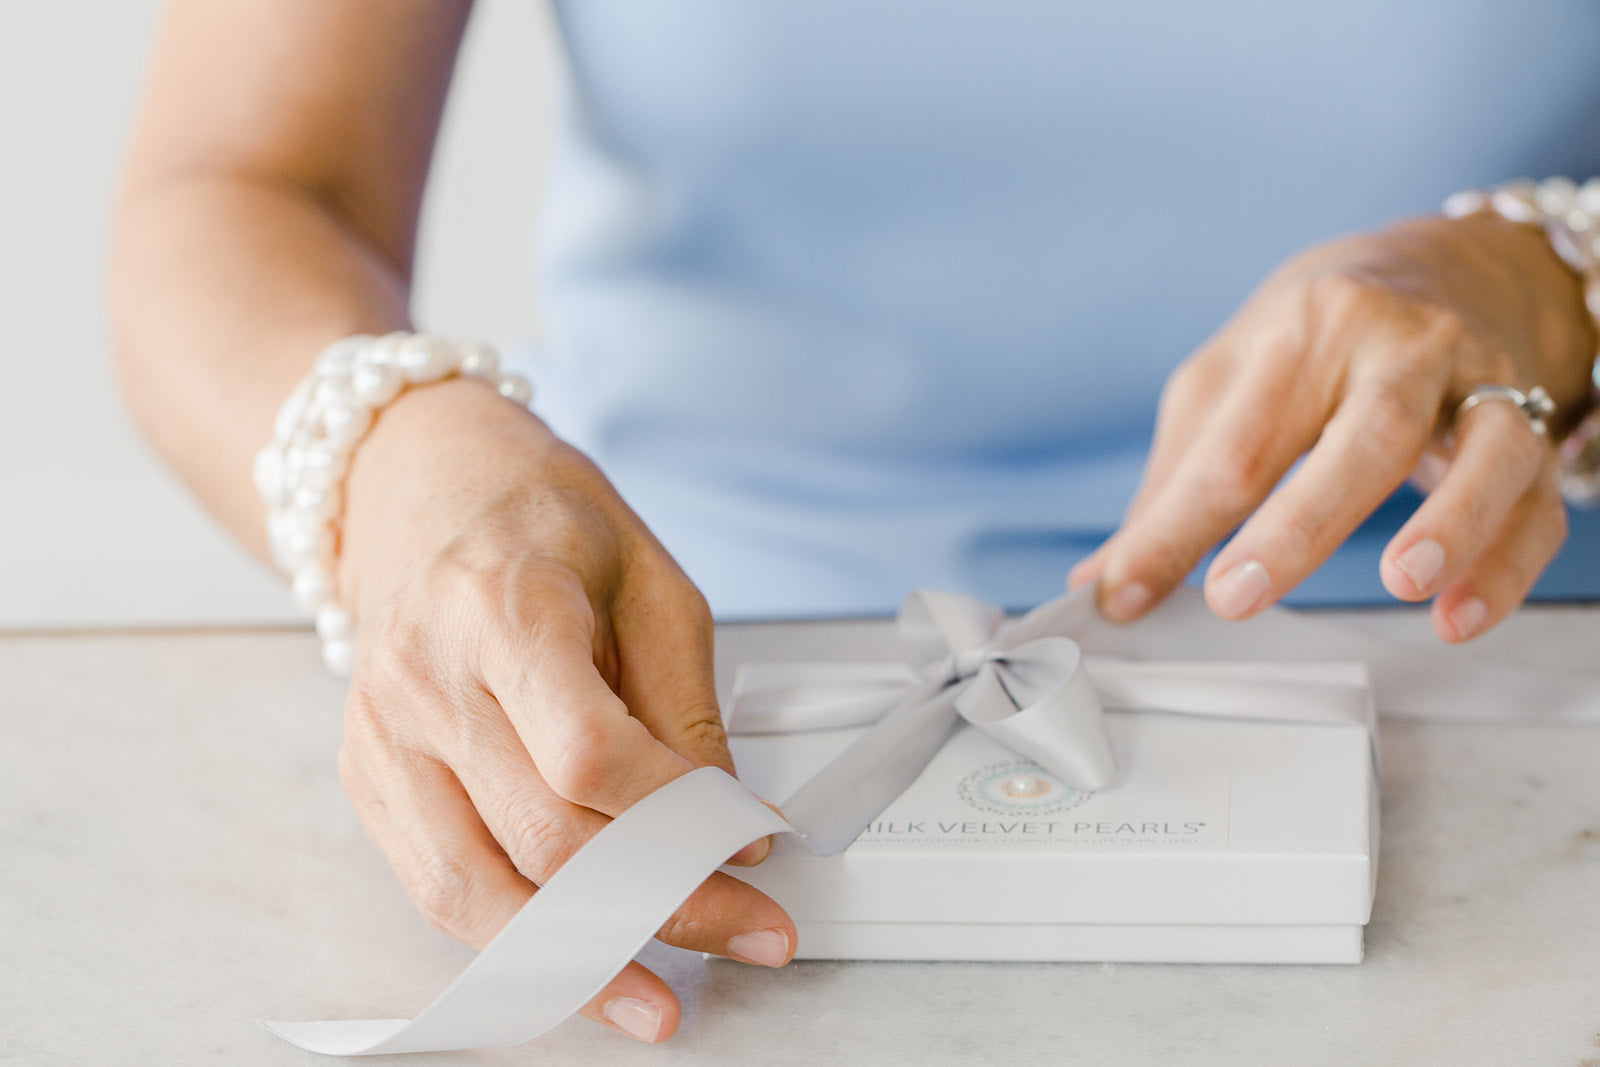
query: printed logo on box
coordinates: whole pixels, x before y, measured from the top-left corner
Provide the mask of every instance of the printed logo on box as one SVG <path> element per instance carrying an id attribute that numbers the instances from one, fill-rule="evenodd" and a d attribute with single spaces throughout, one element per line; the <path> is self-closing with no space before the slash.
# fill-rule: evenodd
<path id="1" fill-rule="evenodd" d="M 1041 816 L 1061 813 L 1082 804 L 1091 794 L 1072 789 L 1030 760 L 1019 759 L 981 767 L 962 778 L 956 788 L 961 801 L 976 810 L 1003 816 Z"/>

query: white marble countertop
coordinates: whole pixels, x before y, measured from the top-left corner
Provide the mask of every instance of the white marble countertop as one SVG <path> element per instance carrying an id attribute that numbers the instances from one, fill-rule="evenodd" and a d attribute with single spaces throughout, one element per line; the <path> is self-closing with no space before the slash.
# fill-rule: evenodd
<path id="1" fill-rule="evenodd" d="M 321 671 L 311 634 L 299 631 L 4 635 L 0 647 L 0 1063 L 320 1063 L 255 1026 L 254 1019 L 409 1015 L 429 1001 L 472 955 L 420 920 L 348 810 L 334 774 L 342 686 Z M 531 1045 L 479 1054 L 405 1057 L 410 1062 L 645 1064 L 705 1063 L 1536 1064 L 1600 1067 L 1600 727 L 1385 723 L 1381 872 L 1365 964 L 1327 967 L 881 963 L 797 963 L 776 972 L 664 950 L 658 959 L 687 1005 L 681 1032 L 662 1047 L 643 1047 L 577 1019 Z M 1600 674 L 1600 609 L 1530 609 L 1466 653 Z M 888 640 L 882 622 L 726 626 L 718 658 L 808 656 L 846 645 L 861 653 Z M 1393 640 L 1419 639 L 1426 624 L 1414 611 L 1340 615 L 1348 624 Z"/>

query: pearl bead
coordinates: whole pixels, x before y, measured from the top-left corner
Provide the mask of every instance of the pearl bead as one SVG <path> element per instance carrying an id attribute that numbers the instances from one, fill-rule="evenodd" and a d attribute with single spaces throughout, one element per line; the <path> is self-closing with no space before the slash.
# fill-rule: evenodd
<path id="1" fill-rule="evenodd" d="M 365 335 L 355 335 L 335 342 L 322 351 L 313 364 L 313 373 L 324 379 L 340 379 L 348 376 L 362 350 L 366 348 L 371 338 Z"/>
<path id="2" fill-rule="evenodd" d="M 365 353 L 362 361 L 374 365 L 396 366 L 399 350 L 409 335 L 402 332 L 396 332 L 384 336 L 371 343 Z"/>
<path id="3" fill-rule="evenodd" d="M 1496 212 L 1511 221 L 1531 223 L 1542 221 L 1542 214 L 1536 201 L 1537 191 L 1530 183 L 1512 183 L 1494 192 L 1490 201 Z"/>
<path id="4" fill-rule="evenodd" d="M 1584 283 L 1584 293 L 1586 306 L 1592 315 L 1600 319 L 1600 276 L 1587 277 Z M 1600 376 L 1600 369 L 1595 373 Z M 1600 382 L 1596 382 L 1597 386 L 1600 386 Z M 1599 362 L 1596 367 L 1600 367 Z"/>
<path id="5" fill-rule="evenodd" d="M 354 400 L 346 378 L 329 379 L 319 380 L 313 393 L 312 405 L 325 410 L 330 407 L 349 404 Z"/>
<path id="6" fill-rule="evenodd" d="M 316 613 L 316 630 L 322 641 L 348 641 L 354 631 L 350 615 L 333 603 L 326 603 Z"/>
<path id="7" fill-rule="evenodd" d="M 341 640 L 325 641 L 322 648 L 324 662 L 330 671 L 339 676 L 347 676 L 352 672 L 355 658 L 355 650 L 352 642 Z"/>
<path id="8" fill-rule="evenodd" d="M 1482 210 L 1489 205 L 1489 197 L 1479 190 L 1468 190 L 1453 194 L 1444 203 L 1442 210 L 1444 215 L 1450 218 L 1461 218 Z"/>
<path id="9" fill-rule="evenodd" d="M 1579 188 L 1576 198 L 1576 207 L 1592 215 L 1600 216 L 1600 179 L 1591 178 Z"/>
<path id="10" fill-rule="evenodd" d="M 1031 799 L 1047 794 L 1050 789 L 1049 783 L 1039 776 L 1028 774 L 1017 774 L 1006 780 L 1001 787 L 1001 791 L 1005 796 L 1015 799 Z"/>
<path id="11" fill-rule="evenodd" d="M 316 613 L 328 600 L 331 592 L 328 574 L 320 567 L 313 563 L 300 569 L 295 573 L 292 583 L 292 592 L 297 605 L 307 612 Z"/>
<path id="12" fill-rule="evenodd" d="M 503 374 L 496 380 L 496 391 L 503 397 L 525 407 L 532 400 L 533 390 L 531 383 L 520 375 L 510 374 Z"/>
<path id="13" fill-rule="evenodd" d="M 269 532 L 275 557 L 281 566 L 292 572 L 296 572 L 314 559 L 324 528 L 323 524 L 316 516 L 296 511 L 275 512 L 276 524 L 269 523 Z"/>
<path id="14" fill-rule="evenodd" d="M 1553 224 L 1547 227 L 1547 236 L 1552 248 L 1568 267 L 1580 274 L 1585 274 L 1600 264 L 1600 260 L 1597 256 L 1592 239 L 1587 239 L 1563 224 Z"/>
<path id="15" fill-rule="evenodd" d="M 498 356 L 492 347 L 479 343 L 468 343 L 459 346 L 459 373 L 465 376 L 487 380 L 494 380 L 499 370 Z"/>
<path id="16" fill-rule="evenodd" d="M 446 345 L 434 339 L 414 335 L 401 344 L 396 355 L 396 364 L 408 382 L 419 384 L 437 381 L 449 375 L 454 369 L 454 360 Z"/>
<path id="17" fill-rule="evenodd" d="M 371 409 L 358 402 L 332 405 L 323 412 L 322 423 L 325 432 L 330 439 L 337 442 L 352 443 L 359 440 L 372 425 L 373 417 Z"/>
<path id="18" fill-rule="evenodd" d="M 1578 208 L 1573 208 L 1560 216 L 1560 220 L 1567 228 L 1580 235 L 1588 235 L 1596 226 L 1597 216 Z"/>
<path id="19" fill-rule="evenodd" d="M 377 363 L 357 366 L 352 373 L 350 380 L 351 390 L 357 400 L 371 408 L 379 408 L 394 400 L 404 386 L 405 380 L 402 374 L 391 365 Z"/>
<path id="20" fill-rule="evenodd" d="M 302 457 L 302 470 L 320 472 L 330 479 L 342 478 L 348 467 L 348 451 L 341 449 L 336 442 L 324 442 L 317 445 L 300 450 Z"/>
<path id="21" fill-rule="evenodd" d="M 253 469 L 254 482 L 262 500 L 270 506 L 276 506 L 282 502 L 287 486 L 287 473 L 285 469 L 285 454 L 282 447 L 274 443 L 262 449 L 257 455 Z"/>
<path id="22" fill-rule="evenodd" d="M 303 484 L 297 487 L 291 499 L 291 505 L 295 510 L 311 515 L 324 522 L 336 518 L 342 505 L 342 494 L 338 486 L 330 482 L 320 487 Z"/>
<path id="23" fill-rule="evenodd" d="M 277 414 L 274 425 L 275 436 L 282 441 L 287 441 L 292 437 L 303 416 L 312 394 L 313 380 L 308 378 L 300 383 L 285 401 Z"/>
<path id="24" fill-rule="evenodd" d="M 313 470 L 307 469 L 300 472 L 294 484 L 294 491 L 296 498 L 300 492 L 325 493 L 336 484 L 330 470 L 323 468 Z"/>
<path id="25" fill-rule="evenodd" d="M 1546 180 L 1538 186 L 1536 201 L 1539 207 L 1545 214 L 1558 217 L 1564 215 L 1575 207 L 1578 190 L 1577 184 L 1565 177 L 1557 176 Z"/>

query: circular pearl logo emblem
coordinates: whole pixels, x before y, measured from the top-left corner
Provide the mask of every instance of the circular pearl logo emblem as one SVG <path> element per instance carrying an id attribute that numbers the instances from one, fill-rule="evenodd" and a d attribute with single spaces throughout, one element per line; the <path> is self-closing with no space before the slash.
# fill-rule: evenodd
<path id="1" fill-rule="evenodd" d="M 1071 789 L 1030 760 L 1021 759 L 984 766 L 968 774 L 958 783 L 957 790 L 961 800 L 974 809 L 994 814 L 1024 816 L 1056 814 L 1073 808 L 1084 802 L 1091 794 Z"/>

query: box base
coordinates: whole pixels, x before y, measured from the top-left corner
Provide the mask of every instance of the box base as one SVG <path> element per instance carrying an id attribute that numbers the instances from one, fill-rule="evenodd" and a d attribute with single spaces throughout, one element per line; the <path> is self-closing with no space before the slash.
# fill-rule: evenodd
<path id="1" fill-rule="evenodd" d="M 796 958 L 846 960 L 998 961 L 1070 962 L 1354 964 L 1363 960 L 1363 927 L 1359 925 L 1152 925 L 896 923 L 804 922 L 797 924 L 799 937 Z"/>

